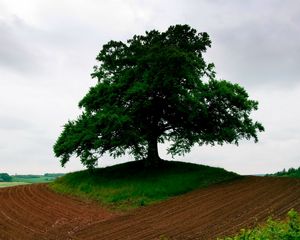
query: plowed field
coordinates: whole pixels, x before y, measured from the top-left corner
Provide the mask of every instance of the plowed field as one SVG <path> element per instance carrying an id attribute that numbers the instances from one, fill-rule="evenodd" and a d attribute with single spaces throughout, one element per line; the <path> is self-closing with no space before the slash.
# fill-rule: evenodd
<path id="1" fill-rule="evenodd" d="M 53 193 L 46 185 L 40 184 L 20 186 L 0 189 L 0 240 L 10 239 L 14 240 L 49 239 L 95 239 L 99 240 L 122 239 L 138 240 L 147 239 L 159 239 L 163 236 L 173 239 L 202 239 L 206 240 L 231 234 L 244 227 L 250 227 L 265 220 L 270 215 L 281 218 L 292 208 L 300 211 L 300 179 L 252 177 L 247 177 L 243 179 L 217 185 L 204 189 L 200 189 L 164 202 L 140 209 L 127 214 L 120 215 L 111 213 L 92 203 L 88 203 Z"/>

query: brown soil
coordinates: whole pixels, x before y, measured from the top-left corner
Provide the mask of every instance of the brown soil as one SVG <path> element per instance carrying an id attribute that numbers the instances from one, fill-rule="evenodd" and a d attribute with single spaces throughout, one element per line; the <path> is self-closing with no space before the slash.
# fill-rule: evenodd
<path id="1" fill-rule="evenodd" d="M 170 239 L 202 239 L 206 240 L 233 234 L 243 227 L 251 227 L 262 222 L 270 215 L 280 218 L 285 217 L 288 210 L 292 208 L 300 211 L 300 179 L 253 177 L 247 177 L 243 179 L 217 185 L 204 189 L 200 189 L 155 205 L 138 209 L 128 214 L 121 215 L 111 213 L 92 203 L 88 203 L 53 193 L 46 185 L 41 184 L 20 186 L 0 189 L 0 240 L 55 239 L 95 239 L 99 240 L 122 239 L 136 240 L 147 239 L 160 239 L 164 236 Z"/>
<path id="2" fill-rule="evenodd" d="M 60 195 L 53 192 L 44 184 L 27 185 L 3 188 L 0 189 L 0 240 L 10 240 L 59 239 L 72 239 L 70 236 L 81 229 L 87 227 L 91 224 L 113 218 L 115 215 L 93 203 L 84 202 L 76 199 Z"/>

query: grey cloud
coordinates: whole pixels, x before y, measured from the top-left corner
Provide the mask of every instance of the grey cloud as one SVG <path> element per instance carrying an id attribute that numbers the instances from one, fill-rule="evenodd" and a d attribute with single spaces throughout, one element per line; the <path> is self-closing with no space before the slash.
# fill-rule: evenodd
<path id="1" fill-rule="evenodd" d="M 0 68 L 9 68 L 15 71 L 25 72 L 29 72 L 34 69 L 36 71 L 39 65 L 38 55 L 38 51 L 32 43 L 32 37 L 30 31 L 31 31 L 21 20 L 16 17 L 14 17 L 12 21 L 8 21 L 0 20 Z"/>
<path id="2" fill-rule="evenodd" d="M 8 131 L 15 130 L 27 130 L 31 128 L 32 127 L 31 123 L 30 123 L 24 119 L 20 118 L 13 117 L 2 115 L 0 115 L 0 130 L 4 130 Z"/>
<path id="3" fill-rule="evenodd" d="M 298 30 L 294 29 L 289 25 L 274 24 L 269 22 L 263 25 L 249 23 L 239 27 L 231 29 L 228 31 L 216 34 L 217 44 L 221 45 L 223 49 L 222 59 L 223 65 L 221 68 L 224 73 L 230 75 L 232 78 L 248 85 L 265 85 L 274 84 L 287 87 L 293 87 L 300 83 L 300 70 L 299 66 L 300 58 L 299 51 L 300 53 L 300 37 Z"/>
<path id="4" fill-rule="evenodd" d="M 268 85 L 279 88 L 283 87 L 287 88 L 294 87 L 300 83 L 300 68 L 298 67 L 300 60 L 300 27 L 300 13 L 299 2 L 291 0 L 289 1 L 261 1 L 257 0 L 247 1 L 236 0 L 230 1 L 220 0 L 218 1 L 189 1 L 194 4 L 186 4 L 184 11 L 187 13 L 186 18 L 189 23 L 201 31 L 206 31 L 211 35 L 212 41 L 212 48 L 207 51 L 208 59 L 216 64 L 216 68 L 218 75 L 222 78 L 241 83 L 247 87 L 260 87 Z"/>

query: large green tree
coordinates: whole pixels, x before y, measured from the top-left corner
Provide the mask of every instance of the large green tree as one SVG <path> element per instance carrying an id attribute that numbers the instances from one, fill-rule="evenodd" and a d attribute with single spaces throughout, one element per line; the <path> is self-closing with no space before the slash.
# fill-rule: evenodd
<path id="1" fill-rule="evenodd" d="M 263 126 L 249 117 L 252 110 L 257 110 L 258 102 L 250 99 L 244 88 L 224 80 L 216 80 L 214 65 L 206 63 L 202 54 L 212 45 L 209 36 L 206 32 L 199 33 L 188 25 L 177 25 L 169 27 L 167 31 L 161 32 L 154 30 L 147 32 L 143 35 L 136 35 L 125 43 L 120 41 L 111 41 L 104 45 L 97 57 L 98 63 L 91 75 L 98 80 L 96 85 L 92 87 L 83 99 L 78 103 L 83 112 L 76 120 L 68 122 L 54 145 L 55 156 L 60 157 L 63 167 L 73 154 L 80 158 L 82 163 L 89 168 L 94 167 L 98 160 L 105 152 L 115 157 L 121 156 L 127 152 L 137 159 L 144 159 L 147 166 L 159 161 L 158 144 L 167 141 L 171 142 L 168 152 L 172 155 L 188 153 L 193 145 L 233 143 L 237 144 L 240 139 L 244 138 L 257 140 L 257 132 L 264 130 Z"/>

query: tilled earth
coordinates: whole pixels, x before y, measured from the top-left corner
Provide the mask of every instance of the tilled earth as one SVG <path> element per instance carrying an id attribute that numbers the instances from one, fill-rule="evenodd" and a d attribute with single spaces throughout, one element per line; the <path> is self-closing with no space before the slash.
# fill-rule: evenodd
<path id="1" fill-rule="evenodd" d="M 136 240 L 149 239 L 201 239 L 206 240 L 234 234 L 241 228 L 252 227 L 264 221 L 271 215 L 276 218 L 284 218 L 291 207 L 300 212 L 300 179 L 261 177 L 245 177 L 245 178 L 194 191 L 158 204 L 141 208 L 127 214 L 119 214 L 110 212 L 93 203 L 86 202 L 54 193 L 44 184 L 38 184 L 19 186 L 0 189 L 0 240 L 29 240 L 56 239 L 60 240 L 75 239 L 95 239 L 99 240 L 122 239 Z"/>

